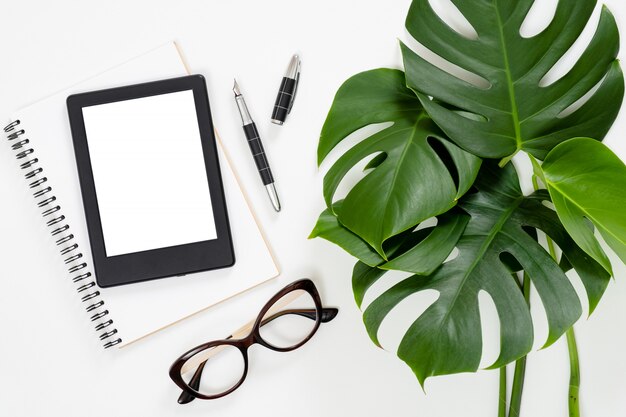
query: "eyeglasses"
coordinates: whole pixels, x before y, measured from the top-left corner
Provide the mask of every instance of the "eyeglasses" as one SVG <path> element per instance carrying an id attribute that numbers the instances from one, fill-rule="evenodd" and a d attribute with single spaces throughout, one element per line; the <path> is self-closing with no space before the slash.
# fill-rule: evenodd
<path id="1" fill-rule="evenodd" d="M 287 352 L 299 348 L 311 339 L 321 324 L 331 321 L 339 313 L 337 308 L 322 308 L 320 297 L 314 283 L 309 278 L 294 282 L 282 289 L 267 302 L 255 320 L 246 324 L 225 339 L 213 341 L 195 347 L 178 358 L 171 367 L 169 374 L 174 383 L 184 391 L 177 400 L 181 404 L 186 404 L 197 398 L 206 400 L 220 398 L 231 393 L 241 386 L 247 375 L 248 367 L 248 348 L 257 343 L 274 351 Z"/>

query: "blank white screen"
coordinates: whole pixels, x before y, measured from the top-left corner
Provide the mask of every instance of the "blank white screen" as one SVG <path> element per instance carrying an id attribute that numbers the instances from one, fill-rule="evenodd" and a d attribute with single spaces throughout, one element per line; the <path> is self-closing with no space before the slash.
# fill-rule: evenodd
<path id="1" fill-rule="evenodd" d="M 217 237 L 194 99 L 193 90 L 91 106 L 82 108 L 103 232 L 106 253 L 107 257 L 215 239 Z"/>

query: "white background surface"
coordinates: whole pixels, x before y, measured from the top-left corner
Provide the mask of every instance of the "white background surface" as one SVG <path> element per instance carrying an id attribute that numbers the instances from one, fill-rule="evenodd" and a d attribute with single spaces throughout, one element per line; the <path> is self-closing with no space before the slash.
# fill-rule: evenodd
<path id="1" fill-rule="evenodd" d="M 456 416 L 481 417 L 497 415 L 497 371 L 430 379 L 424 394 L 409 369 L 392 355 L 375 348 L 366 335 L 351 294 L 350 277 L 353 259 L 324 240 L 305 240 L 323 206 L 321 194 L 322 175 L 315 166 L 317 137 L 335 92 L 342 82 L 355 72 L 383 66 L 399 67 L 401 60 L 396 38 L 406 39 L 403 24 L 410 1 L 250 1 L 114 1 L 95 3 L 68 1 L 4 1 L 0 43 L 4 59 L 0 69 L 0 115 L 10 112 L 172 39 L 177 41 L 193 71 L 206 75 L 214 120 L 233 159 L 284 272 L 278 286 L 308 275 L 316 281 L 326 304 L 341 308 L 339 316 L 302 349 L 283 355 L 255 348 L 250 352 L 251 368 L 245 386 L 224 400 L 176 405 L 177 391 L 166 375 L 170 364 L 181 353 L 196 344 L 224 336 L 256 312 L 277 287 L 268 286 L 121 352 L 102 352 L 76 302 L 58 292 L 60 281 L 57 253 L 41 239 L 43 228 L 34 208 L 22 204 L 26 190 L 6 145 L 0 147 L 0 406 L 1 416 L 207 416 L 288 416 Z M 617 277 L 593 317 L 577 325 L 583 376 L 581 398 L 583 415 L 597 417 L 623 416 L 626 364 L 623 354 L 626 338 L 623 318 L 626 312 L 626 268 L 615 267 Z M 529 360 L 523 415 L 537 417 L 566 417 L 567 373 L 566 344 L 562 340 L 549 349 L 533 354 Z M 272 211 L 247 148 L 230 88 L 236 75 L 260 130 L 285 208 L 279 215 Z M 269 124 L 269 119 L 277 88 L 291 53 L 303 55 L 303 77 L 294 111 L 283 128 Z M 625 160 L 626 146 L 620 134 L 626 126 L 626 112 L 622 113 L 606 142 Z M 618 0 L 607 0 L 622 29 L 626 30 L 626 6 Z M 542 0 L 534 12 L 539 19 L 548 17 L 554 0 Z M 492 316 L 487 321 L 487 352 L 493 351 L 495 324 Z M 397 328 L 382 335 L 383 344 L 392 348 L 399 341 Z"/>
<path id="2" fill-rule="evenodd" d="M 215 239 L 217 237 L 194 99 L 193 89 L 175 93 L 86 107 L 82 109 L 102 226 L 106 255 L 110 257 L 118 255 Z"/>

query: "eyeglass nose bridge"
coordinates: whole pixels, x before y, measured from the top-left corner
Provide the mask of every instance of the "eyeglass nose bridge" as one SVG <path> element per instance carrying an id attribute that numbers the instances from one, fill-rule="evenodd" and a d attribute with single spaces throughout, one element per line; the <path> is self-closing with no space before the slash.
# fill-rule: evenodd
<path id="1" fill-rule="evenodd" d="M 252 346 L 256 344 L 261 344 L 260 342 L 261 340 L 256 329 L 252 329 L 247 336 L 244 337 L 239 340 L 239 344 L 240 349 L 247 359 L 248 349 Z"/>

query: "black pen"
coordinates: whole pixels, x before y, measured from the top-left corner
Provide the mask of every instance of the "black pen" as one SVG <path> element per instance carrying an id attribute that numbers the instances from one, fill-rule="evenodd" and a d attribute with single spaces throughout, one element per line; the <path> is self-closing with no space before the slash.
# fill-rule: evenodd
<path id="1" fill-rule="evenodd" d="M 251 117 L 236 80 L 235 79 L 233 90 L 242 121 L 243 129 L 262 181 L 267 191 L 268 195 L 275 210 L 279 212 L 281 207 L 274 183 L 274 179 L 268 162 L 265 153 L 258 131 L 254 122 Z"/>
<path id="2" fill-rule="evenodd" d="M 281 81 L 278 94 L 276 99 L 271 118 L 272 123 L 282 125 L 285 121 L 293 106 L 296 94 L 300 76 L 301 62 L 298 55 L 293 55 L 285 74 Z"/>

